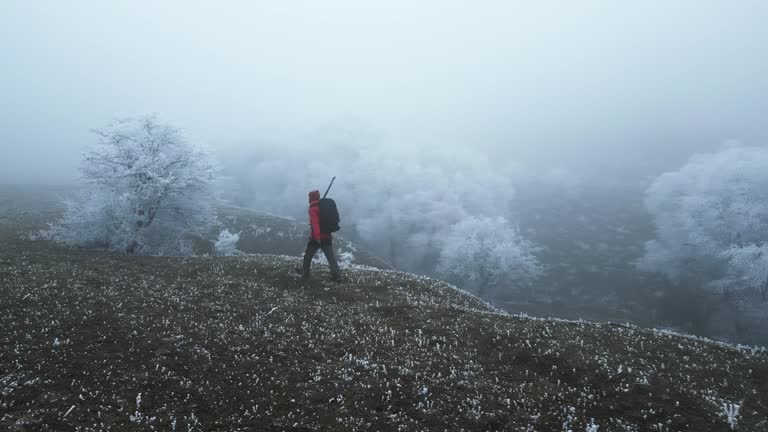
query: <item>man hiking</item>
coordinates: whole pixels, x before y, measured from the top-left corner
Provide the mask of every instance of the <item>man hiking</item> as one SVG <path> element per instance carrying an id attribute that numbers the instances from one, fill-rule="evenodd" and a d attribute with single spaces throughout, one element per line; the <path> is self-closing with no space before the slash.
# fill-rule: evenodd
<path id="1" fill-rule="evenodd" d="M 320 228 L 325 227 L 321 220 L 321 199 L 319 190 L 314 190 L 309 193 L 309 216 L 311 229 L 310 238 L 305 253 L 303 263 L 303 279 L 305 283 L 309 281 L 311 262 L 318 249 L 322 249 L 331 269 L 331 280 L 336 282 L 341 281 L 341 272 L 335 256 L 332 241 L 332 235 L 329 229 L 324 230 Z"/>

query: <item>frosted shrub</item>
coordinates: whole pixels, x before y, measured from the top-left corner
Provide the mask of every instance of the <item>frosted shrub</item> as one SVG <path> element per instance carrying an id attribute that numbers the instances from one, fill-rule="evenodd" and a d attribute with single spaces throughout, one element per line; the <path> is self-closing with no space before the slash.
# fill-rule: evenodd
<path id="1" fill-rule="evenodd" d="M 216 254 L 220 256 L 230 256 L 239 254 L 240 252 L 237 248 L 237 243 L 240 238 L 240 232 L 236 233 L 231 233 L 226 228 L 220 231 L 217 241 L 214 244 Z"/>

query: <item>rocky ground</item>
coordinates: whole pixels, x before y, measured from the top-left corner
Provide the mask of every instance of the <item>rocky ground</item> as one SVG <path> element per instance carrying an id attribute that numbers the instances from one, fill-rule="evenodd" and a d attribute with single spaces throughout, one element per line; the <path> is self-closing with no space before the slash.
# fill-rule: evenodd
<path id="1" fill-rule="evenodd" d="M 768 351 L 757 348 L 739 347 L 626 325 L 535 319 L 498 313 L 486 304 L 442 282 L 394 272 L 360 268 L 348 269 L 343 284 L 328 283 L 326 269 L 317 270 L 309 287 L 302 287 L 297 272 L 298 258 L 273 256 L 183 258 L 137 257 L 105 252 L 62 249 L 46 242 L 19 240 L 11 234 L 0 239 L 0 429 L 67 431 L 138 430 L 187 431 L 378 430 L 523 431 L 768 431 Z"/>

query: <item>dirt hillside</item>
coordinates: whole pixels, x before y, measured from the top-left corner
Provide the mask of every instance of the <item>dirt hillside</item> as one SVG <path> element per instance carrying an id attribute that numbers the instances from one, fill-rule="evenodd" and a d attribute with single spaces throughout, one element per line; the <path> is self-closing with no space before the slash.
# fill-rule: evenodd
<path id="1" fill-rule="evenodd" d="M 274 256 L 186 258 L 136 257 L 103 252 L 62 249 L 47 243 L 4 238 L 0 257 L 0 429 L 67 431 L 135 430 L 192 431 L 363 430 L 677 431 L 768 431 L 768 353 L 762 349 L 737 347 L 624 325 L 534 319 L 497 313 L 483 302 L 441 282 L 400 273 L 359 268 L 347 270 L 344 284 L 327 283 L 325 268 L 317 271 L 309 288 L 299 286 L 298 258 Z"/>

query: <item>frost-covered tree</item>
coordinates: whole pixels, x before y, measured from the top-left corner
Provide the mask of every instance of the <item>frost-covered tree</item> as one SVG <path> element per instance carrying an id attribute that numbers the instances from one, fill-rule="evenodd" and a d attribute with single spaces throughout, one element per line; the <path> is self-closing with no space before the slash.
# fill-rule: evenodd
<path id="1" fill-rule="evenodd" d="M 187 143 L 178 129 L 162 123 L 152 116 L 115 121 L 105 128 L 94 131 L 98 138 L 98 144 L 83 156 L 81 171 L 88 186 L 78 199 L 66 201 L 63 218 L 51 226 L 45 234 L 52 239 L 72 246 L 101 247 L 138 254 L 162 254 L 183 255 L 191 253 L 190 235 L 202 234 L 217 222 L 214 209 L 215 197 L 213 189 L 214 169 L 207 155 Z"/>
<path id="2" fill-rule="evenodd" d="M 452 236 L 451 229 L 461 230 L 478 220 L 509 220 L 515 217 L 515 185 L 532 174 L 510 160 L 494 161 L 484 152 L 464 146 L 447 147 L 445 143 L 419 142 L 406 146 L 385 136 L 357 131 L 335 131 L 328 135 L 317 135 L 267 147 L 255 145 L 253 157 L 244 159 L 239 152 L 229 165 L 247 190 L 240 204 L 263 211 L 306 218 L 306 194 L 308 190 L 321 188 L 333 173 L 339 175 L 331 194 L 339 205 L 342 219 L 342 236 L 360 242 L 371 252 L 399 269 L 436 276 L 446 276 L 437 268 L 442 250 L 455 246 L 465 240 L 458 239 L 453 243 L 446 243 L 444 239 Z M 508 286 L 520 284 L 524 280 L 513 273 L 518 268 L 512 265 L 506 266 L 502 257 L 500 274 L 510 268 L 512 279 L 503 282 Z M 508 244 L 529 248 L 534 248 L 515 231 L 506 237 Z M 474 291 L 503 285 L 489 277 L 487 282 L 472 281 Z M 499 244 L 483 242 L 475 256 L 499 249 Z M 562 182 L 568 174 L 560 170 L 551 175 L 550 183 Z M 444 251 L 444 258 L 455 255 L 456 251 Z M 466 286 L 454 273 L 452 280 Z M 505 222 L 501 226 L 507 227 L 514 224 Z M 467 218 L 465 225 L 456 225 Z M 470 257 L 462 262 L 473 261 Z"/>
<path id="3" fill-rule="evenodd" d="M 308 190 L 321 188 L 332 174 L 340 174 L 330 195 L 339 203 L 342 218 L 342 234 L 348 236 L 353 227 L 367 248 L 397 268 L 422 273 L 432 273 L 445 230 L 468 216 L 511 216 L 514 196 L 513 174 L 516 170 L 513 164 L 496 165 L 485 154 L 466 148 L 453 148 L 448 152 L 441 146 L 405 146 L 393 144 L 375 136 L 363 140 L 354 134 L 350 136 L 340 133 L 336 139 L 313 136 L 304 140 L 313 144 L 303 148 L 301 144 L 275 145 L 250 159 L 238 155 L 234 170 L 242 173 L 240 178 L 244 185 L 258 185 L 259 191 L 248 191 L 242 204 L 264 211 L 302 218 L 306 217 L 306 194 Z"/>
<path id="4" fill-rule="evenodd" d="M 236 233 L 232 233 L 227 229 L 221 230 L 217 239 L 213 246 L 218 256 L 231 256 L 240 253 L 236 245 L 240 238 L 240 232 Z"/>
<path id="5" fill-rule="evenodd" d="M 511 226 L 507 220 L 501 217 L 469 217 L 453 225 L 441 239 L 442 245 L 438 266 L 438 272 L 468 291 L 473 292 L 482 297 L 486 296 L 489 289 L 513 289 L 525 286 L 542 274 L 542 268 L 533 254 L 534 248 L 531 243 L 522 237 L 517 229 Z"/>
<path id="6" fill-rule="evenodd" d="M 715 291 L 741 296 L 757 295 L 764 301 L 768 295 L 768 148 L 731 146 L 717 152 L 694 156 L 680 170 L 664 174 L 657 178 L 647 191 L 646 204 L 655 221 L 657 238 L 646 243 L 646 254 L 638 263 L 641 269 L 663 273 L 675 279 L 695 280 L 701 286 Z"/>

